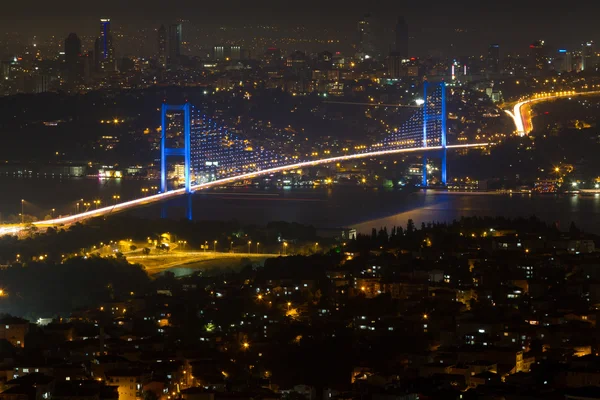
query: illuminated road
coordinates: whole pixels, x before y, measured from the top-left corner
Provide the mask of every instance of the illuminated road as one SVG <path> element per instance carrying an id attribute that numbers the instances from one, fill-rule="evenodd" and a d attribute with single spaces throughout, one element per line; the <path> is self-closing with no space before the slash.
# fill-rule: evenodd
<path id="1" fill-rule="evenodd" d="M 515 123 L 516 132 L 521 136 L 528 134 L 533 130 L 533 126 L 532 121 L 529 115 L 524 115 L 527 108 L 525 105 L 529 105 L 536 102 L 540 102 L 554 100 L 562 98 L 567 98 L 585 95 L 600 95 L 600 91 L 592 91 L 588 92 L 583 92 L 579 93 L 569 92 L 560 92 L 554 95 L 548 95 L 541 97 L 534 98 L 522 101 L 516 104 L 513 109 L 512 113 L 506 109 L 507 114 L 509 114 Z"/>
<path id="2" fill-rule="evenodd" d="M 217 180 L 207 183 L 192 186 L 190 190 L 197 191 L 213 187 L 268 175 L 285 171 L 363 158 L 383 156 L 404 153 L 441 150 L 442 146 L 433 146 L 431 147 L 409 148 L 389 150 L 385 150 L 334 157 L 292 164 Z M 113 213 L 121 212 L 143 206 L 169 199 L 185 194 L 185 189 L 181 188 L 163 193 L 156 194 L 150 196 L 84 212 L 79 214 L 42 221 L 32 223 L 37 227 L 45 227 L 61 225 L 67 225 L 87 220 L 91 218 L 109 215 Z M 12 226 L 0 228 L 0 235 L 15 234 L 26 228 L 20 225 L 12 225 Z M 475 148 L 489 146 L 488 142 L 478 144 L 447 145 L 447 149 Z"/>
<path id="3" fill-rule="evenodd" d="M 209 266 L 211 262 L 222 260 L 228 261 L 235 260 L 239 261 L 243 259 L 262 260 L 279 257 L 285 257 L 286 255 L 266 253 L 264 254 L 249 253 L 207 252 L 182 252 L 184 253 L 135 256 L 126 257 L 128 261 L 142 265 L 148 273 L 152 274 L 161 272 L 168 269 L 178 267 L 194 267 L 205 263 Z"/>

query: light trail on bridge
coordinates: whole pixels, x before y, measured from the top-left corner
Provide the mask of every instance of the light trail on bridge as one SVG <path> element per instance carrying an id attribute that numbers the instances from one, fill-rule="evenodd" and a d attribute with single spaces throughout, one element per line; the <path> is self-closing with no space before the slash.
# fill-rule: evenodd
<path id="1" fill-rule="evenodd" d="M 442 146 L 429 146 L 431 147 L 406 148 L 368 152 L 333 157 L 291 164 L 220 179 L 206 183 L 191 186 L 192 192 L 209 188 L 282 172 L 292 170 L 363 158 L 376 157 L 397 154 L 442 150 Z M 173 198 L 185 194 L 186 190 L 182 188 L 150 196 L 84 212 L 79 214 L 42 221 L 37 221 L 32 224 L 37 227 L 43 227 L 67 225 L 87 220 L 92 218 L 109 215 L 113 213 L 121 212 Z M 0 235 L 17 234 L 25 228 L 25 226 L 18 225 L 0 228 Z M 447 145 L 446 149 L 459 149 L 485 147 L 490 143 L 469 144 Z"/>
<path id="2" fill-rule="evenodd" d="M 523 115 L 522 107 L 536 102 L 540 102 L 554 100 L 562 98 L 567 98 L 585 95 L 600 95 L 600 91 L 591 91 L 589 92 L 579 92 L 581 93 L 574 92 L 560 93 L 553 95 L 549 95 L 530 99 L 519 102 L 513 107 L 513 113 L 506 109 L 505 112 L 514 120 L 516 131 L 519 136 L 524 136 L 533 130 L 533 125 L 531 121 L 527 124 L 531 126 L 526 129 L 525 126 L 525 119 Z"/>

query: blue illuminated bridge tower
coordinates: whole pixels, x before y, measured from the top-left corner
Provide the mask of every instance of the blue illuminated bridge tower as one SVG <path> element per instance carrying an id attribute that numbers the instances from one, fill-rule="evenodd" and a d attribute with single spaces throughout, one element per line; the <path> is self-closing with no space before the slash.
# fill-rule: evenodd
<path id="1" fill-rule="evenodd" d="M 436 155 L 440 157 L 441 182 L 445 187 L 447 183 L 447 121 L 446 98 L 446 86 L 444 82 L 437 84 L 429 84 L 426 80 L 424 83 L 424 103 L 421 111 L 422 115 L 423 136 L 422 143 L 423 147 L 436 147 L 441 146 L 441 149 L 425 153 L 423 157 L 422 186 L 427 188 L 428 184 L 428 158 Z"/>
<path id="2" fill-rule="evenodd" d="M 162 131 L 161 146 L 161 193 L 168 191 L 167 160 L 171 156 L 183 157 L 184 192 L 191 193 L 194 186 L 234 177 L 250 178 L 259 173 L 269 173 L 272 169 L 293 168 L 300 164 L 304 167 L 329 162 L 328 159 L 314 159 L 306 155 L 282 154 L 280 143 L 256 143 L 235 132 L 230 131 L 222 122 L 207 117 L 188 103 L 181 105 L 163 104 L 161 112 Z M 351 158 L 376 157 L 412 149 L 423 152 L 422 187 L 428 187 L 428 159 L 440 158 L 441 183 L 446 186 L 447 176 L 446 159 L 447 141 L 446 83 L 431 83 L 424 81 L 423 104 L 401 126 L 389 132 L 379 141 L 350 153 L 344 153 L 339 156 Z M 169 147 L 167 143 L 167 131 L 178 131 L 179 146 Z M 180 122 L 175 123 L 167 118 L 168 114 L 181 114 Z M 334 163 L 336 157 L 332 155 L 330 160 Z"/>

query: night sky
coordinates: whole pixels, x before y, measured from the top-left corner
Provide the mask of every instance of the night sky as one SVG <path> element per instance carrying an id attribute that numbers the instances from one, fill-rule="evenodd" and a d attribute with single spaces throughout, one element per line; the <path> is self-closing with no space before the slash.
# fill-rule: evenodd
<path id="1" fill-rule="evenodd" d="M 250 24 L 304 25 L 308 28 L 329 28 L 351 35 L 359 18 L 366 13 L 371 13 L 381 31 L 392 30 L 396 15 L 404 15 L 408 23 L 415 53 L 445 51 L 453 44 L 459 53 L 471 52 L 475 54 L 484 52 L 490 42 L 499 42 L 506 51 L 527 51 L 528 44 L 537 39 L 544 39 L 551 48 L 576 48 L 583 40 L 600 40 L 600 27 L 596 24 L 600 10 L 600 2 L 589 0 L 566 2 L 531 0 L 477 0 L 431 0 L 427 1 L 377 0 L 361 2 L 354 0 L 277 0 L 222 0 L 218 1 L 186 0 L 103 0 L 90 1 L 74 0 L 36 0 L 20 1 L 6 0 L 0 18 L 0 29 L 18 31 L 27 34 L 55 34 L 64 35 L 72 31 L 88 35 L 96 32 L 98 19 L 103 16 L 110 17 L 115 24 L 126 24 L 132 27 L 149 27 L 178 18 L 185 18 L 196 24 L 214 25 L 219 24 L 229 25 Z M 465 29 L 466 33 L 454 34 L 456 28 Z"/>

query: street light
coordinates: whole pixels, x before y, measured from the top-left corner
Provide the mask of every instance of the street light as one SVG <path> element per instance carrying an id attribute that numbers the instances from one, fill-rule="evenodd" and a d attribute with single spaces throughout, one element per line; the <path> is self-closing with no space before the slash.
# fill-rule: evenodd
<path id="1" fill-rule="evenodd" d="M 115 194 L 115 195 L 112 196 L 112 197 L 114 201 L 114 203 L 115 205 L 120 198 L 120 195 Z"/>
<path id="2" fill-rule="evenodd" d="M 218 242 L 216 239 L 214 242 L 213 250 L 216 254 L 216 246 Z"/>
<path id="3" fill-rule="evenodd" d="M 25 223 L 24 222 L 24 201 L 25 203 L 24 199 L 21 199 L 21 210 L 22 208 L 21 217 L 21 224 Z"/>
<path id="4" fill-rule="evenodd" d="M 315 248 L 315 253 L 317 253 L 319 243 L 318 242 L 314 244 Z"/>
<path id="5" fill-rule="evenodd" d="M 230 252 L 233 253 L 233 241 L 231 241 L 230 244 Z"/>
<path id="6" fill-rule="evenodd" d="M 208 246 L 208 241 L 205 241 L 204 250 L 205 254 L 206 253 Z"/>
<path id="7" fill-rule="evenodd" d="M 51 217 L 54 218 L 55 208 L 52 208 Z"/>
<path id="8" fill-rule="evenodd" d="M 286 255 L 286 251 L 288 244 L 287 242 L 283 242 L 283 254 Z"/>
<path id="9" fill-rule="evenodd" d="M 251 251 L 251 248 L 250 248 L 252 241 L 248 241 L 248 252 L 250 255 Z"/>
<path id="10" fill-rule="evenodd" d="M 259 247 L 260 243 L 258 241 L 256 244 L 256 253 L 259 254 Z"/>

